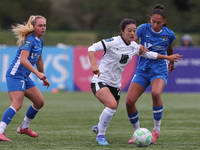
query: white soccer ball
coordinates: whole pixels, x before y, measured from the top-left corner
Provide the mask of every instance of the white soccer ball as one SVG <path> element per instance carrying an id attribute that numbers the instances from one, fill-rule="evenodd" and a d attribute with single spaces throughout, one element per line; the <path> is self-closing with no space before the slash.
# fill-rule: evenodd
<path id="1" fill-rule="evenodd" d="M 151 144 L 152 139 L 152 135 L 150 131 L 148 129 L 144 128 L 140 128 L 136 130 L 133 134 L 133 140 L 134 144 L 135 144 L 139 147 L 147 146 Z"/>

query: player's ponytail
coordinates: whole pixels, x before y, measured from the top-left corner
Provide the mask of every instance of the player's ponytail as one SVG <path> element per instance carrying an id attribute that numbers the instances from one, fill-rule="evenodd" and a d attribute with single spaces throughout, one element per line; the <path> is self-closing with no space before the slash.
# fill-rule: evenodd
<path id="1" fill-rule="evenodd" d="M 154 8 L 153 10 L 158 9 L 164 10 L 164 6 L 160 4 L 157 4 Z"/>
<path id="2" fill-rule="evenodd" d="M 24 43 L 25 40 L 27 35 L 32 34 L 34 31 L 34 27 L 33 27 L 35 24 L 37 18 L 42 18 L 46 19 L 42 16 L 38 15 L 35 16 L 34 15 L 30 16 L 28 21 L 26 22 L 28 23 L 20 24 L 16 24 L 16 26 L 12 26 L 12 30 L 14 34 L 15 34 L 18 39 L 17 41 L 17 45 L 20 46 Z"/>
<path id="3" fill-rule="evenodd" d="M 152 13 L 151 16 L 154 16 L 152 15 L 157 14 L 163 17 L 163 19 L 166 19 L 165 16 L 164 6 L 160 4 L 157 4 L 154 8 Z M 167 25 L 167 21 L 166 23 L 162 26 L 166 26 Z"/>

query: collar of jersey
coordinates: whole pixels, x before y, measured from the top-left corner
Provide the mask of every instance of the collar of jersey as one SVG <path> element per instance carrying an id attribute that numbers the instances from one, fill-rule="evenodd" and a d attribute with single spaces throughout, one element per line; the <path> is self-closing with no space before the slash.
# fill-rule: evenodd
<path id="1" fill-rule="evenodd" d="M 39 41 L 41 40 L 35 36 L 35 39 Z"/>
<path id="2" fill-rule="evenodd" d="M 154 33 L 159 34 L 162 32 L 162 28 L 159 32 L 154 31 L 151 27 L 151 31 Z"/>
<path id="3" fill-rule="evenodd" d="M 129 44 L 124 40 L 122 36 L 121 37 L 122 39 L 127 46 L 131 45 Z"/>
<path id="4" fill-rule="evenodd" d="M 33 32 L 32 36 L 33 35 L 37 41 L 40 41 L 40 39 L 36 37 L 36 36 Z"/>

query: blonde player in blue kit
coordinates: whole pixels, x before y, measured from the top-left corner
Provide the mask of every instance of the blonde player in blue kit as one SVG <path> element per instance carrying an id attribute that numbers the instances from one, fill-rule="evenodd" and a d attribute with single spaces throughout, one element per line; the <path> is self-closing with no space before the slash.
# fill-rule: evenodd
<path id="1" fill-rule="evenodd" d="M 163 107 L 161 96 L 163 89 L 167 85 L 168 73 L 172 72 L 174 68 L 174 63 L 172 60 L 168 65 L 166 60 L 154 60 L 142 57 L 141 57 L 135 74 L 129 87 L 129 88 L 126 100 L 126 106 L 129 120 L 134 128 L 134 131 L 140 128 L 138 111 L 135 104 L 138 99 L 150 84 L 152 89 L 151 93 L 153 102 L 153 106 L 154 128 L 152 134 L 153 139 L 152 142 L 153 143 L 156 141 L 160 134 L 160 127 L 162 115 Z M 173 47 L 173 42 L 176 37 L 173 31 L 166 27 L 166 22 L 164 8 L 162 5 L 158 4 L 155 7 L 150 17 L 150 23 L 140 25 L 137 29 L 137 36 L 135 40 L 139 39 L 140 44 L 144 45 L 147 49 L 153 52 L 157 52 L 158 54 L 167 55 L 172 55 L 174 52 Z M 132 136 L 128 143 L 133 144 Z"/>
<path id="2" fill-rule="evenodd" d="M 31 16 L 26 24 L 18 24 L 11 29 L 17 35 L 18 39 L 17 44 L 18 42 L 19 48 L 15 58 L 8 69 L 6 76 L 8 91 L 11 101 L 10 107 L 6 110 L 0 123 L 0 141 L 12 141 L 6 137 L 4 132 L 7 126 L 10 122 L 16 113 L 21 107 L 23 102 L 24 96 L 31 100 L 33 104 L 28 108 L 26 115 L 22 124 L 18 127 L 17 132 L 20 134 L 26 134 L 32 137 L 38 137 L 37 133 L 32 131 L 29 127 L 29 125 L 34 118 L 38 111 L 42 108 L 44 104 L 44 100 L 42 94 L 34 83 L 29 76 L 31 72 L 35 74 L 39 79 L 43 81 L 43 85 L 49 87 L 50 84 L 46 77 L 44 73 L 43 62 L 42 57 L 43 41 L 41 37 L 45 34 L 46 28 L 46 19 L 42 16 L 36 15 L 38 16 Z M 37 68 L 36 70 L 34 67 L 35 63 Z"/>
<path id="3" fill-rule="evenodd" d="M 122 73 L 127 64 L 129 63 L 134 55 L 141 55 L 144 57 L 152 59 L 166 59 L 172 61 L 177 61 L 177 59 L 181 59 L 179 54 L 175 54 L 170 56 L 161 55 L 155 52 L 149 52 L 145 47 L 134 42 L 134 38 L 136 35 L 136 23 L 133 19 L 127 18 L 122 21 L 120 25 L 121 31 L 121 35 L 116 36 L 109 39 L 103 40 L 93 44 L 88 49 L 88 54 L 94 76 L 93 75 L 91 86 L 92 91 L 96 97 L 105 107 L 100 116 L 98 126 L 95 126 L 91 129 L 97 134 L 96 141 L 97 143 L 104 146 L 109 145 L 107 141 L 105 136 L 106 130 L 117 109 L 119 103 L 120 97 L 121 79 Z M 99 66 L 96 65 L 95 56 L 95 52 L 104 50 L 104 54 L 102 58 Z"/>

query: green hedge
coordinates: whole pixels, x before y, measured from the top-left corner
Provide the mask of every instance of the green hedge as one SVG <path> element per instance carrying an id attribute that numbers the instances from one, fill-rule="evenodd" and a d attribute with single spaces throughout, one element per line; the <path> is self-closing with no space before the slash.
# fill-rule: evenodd
<path id="1" fill-rule="evenodd" d="M 98 32 L 92 31 L 76 31 L 72 32 L 64 31 L 48 31 L 47 29 L 46 35 L 43 37 L 45 46 L 46 45 L 55 45 L 58 43 L 63 43 L 67 45 L 83 45 L 88 46 L 97 41 L 101 39 L 97 39 L 98 35 Z M 16 45 L 16 42 L 17 40 L 10 30 L 0 30 L 0 45 L 4 44 L 9 45 Z M 191 33 L 190 35 L 192 36 L 193 42 L 195 46 L 200 46 L 200 34 L 196 33 Z M 181 36 L 182 38 L 183 34 L 176 33 L 176 36 L 177 38 L 174 43 L 174 46 L 180 46 Z M 106 36 L 105 38 L 107 38 Z"/>

